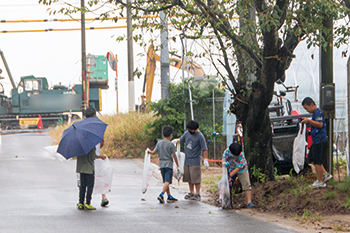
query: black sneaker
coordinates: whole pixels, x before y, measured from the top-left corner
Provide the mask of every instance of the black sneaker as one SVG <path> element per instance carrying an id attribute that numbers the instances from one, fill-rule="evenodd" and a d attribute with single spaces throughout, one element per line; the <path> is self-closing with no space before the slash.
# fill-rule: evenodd
<path id="1" fill-rule="evenodd" d="M 165 201 L 164 200 L 164 196 L 163 195 L 159 195 L 157 198 L 159 202 L 159 203 L 163 204 Z"/>
<path id="2" fill-rule="evenodd" d="M 185 195 L 184 199 L 189 200 L 190 198 L 191 200 L 194 194 L 193 193 L 189 193 Z"/>
<path id="3" fill-rule="evenodd" d="M 201 196 L 198 194 L 194 194 L 191 198 L 191 200 L 201 201 Z"/>
<path id="4" fill-rule="evenodd" d="M 105 199 L 101 201 L 101 207 L 106 207 L 109 203 L 110 202 L 106 199 Z"/>
<path id="5" fill-rule="evenodd" d="M 176 198 L 172 196 L 168 196 L 167 201 L 168 203 L 172 203 L 178 201 L 178 199 L 176 199 Z"/>

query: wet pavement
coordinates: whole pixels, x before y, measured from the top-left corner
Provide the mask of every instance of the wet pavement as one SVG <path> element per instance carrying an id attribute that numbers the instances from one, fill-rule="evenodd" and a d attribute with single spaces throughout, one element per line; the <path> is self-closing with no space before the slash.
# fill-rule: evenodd
<path id="1" fill-rule="evenodd" d="M 141 192 L 143 169 L 136 161 L 123 159 L 111 160 L 114 169 L 112 191 L 107 194 L 110 201 L 109 208 L 99 207 L 101 195 L 93 195 L 92 205 L 98 208 L 94 211 L 78 211 L 76 207 L 78 196 L 78 192 L 75 168 L 75 160 L 61 162 L 57 160 L 43 147 L 51 145 L 50 138 L 44 133 L 31 133 L 2 135 L 2 146 L 0 157 L 0 233 L 31 232 L 35 233 L 60 232 L 132 232 L 219 232 L 295 232 L 291 230 L 257 220 L 196 201 L 188 201 L 183 199 L 185 193 L 178 189 L 173 189 L 172 194 L 180 200 L 176 204 L 159 204 L 156 198 L 162 187 L 160 180 L 154 177 L 151 180 L 150 186 L 145 196 Z M 140 200 L 145 197 L 145 201 Z"/>

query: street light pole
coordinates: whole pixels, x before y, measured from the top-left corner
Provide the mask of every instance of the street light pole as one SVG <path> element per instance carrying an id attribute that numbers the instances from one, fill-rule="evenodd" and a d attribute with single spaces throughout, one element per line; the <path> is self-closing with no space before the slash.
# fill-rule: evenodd
<path id="1" fill-rule="evenodd" d="M 160 18 L 162 27 L 161 30 L 161 54 L 160 58 L 161 62 L 161 99 L 165 99 L 169 98 L 169 58 L 168 41 L 168 37 L 167 16 L 162 12 L 164 11 L 160 12 Z"/>
<path id="2" fill-rule="evenodd" d="M 132 25 L 131 16 L 131 10 L 129 6 L 131 4 L 131 0 L 127 0 L 127 40 L 128 68 L 128 82 L 129 102 L 129 112 L 134 112 L 135 110 L 135 98 L 134 81 L 133 70 L 134 72 L 133 61 L 133 35 L 131 29 Z"/>

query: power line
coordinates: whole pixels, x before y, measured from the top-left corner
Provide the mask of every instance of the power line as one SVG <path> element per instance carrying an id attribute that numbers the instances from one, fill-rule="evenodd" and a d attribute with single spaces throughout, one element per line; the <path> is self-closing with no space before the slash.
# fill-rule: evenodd
<path id="1" fill-rule="evenodd" d="M 74 28 L 58 29 L 54 29 L 48 28 L 50 29 L 42 29 L 24 30 L 6 30 L 0 31 L 0 33 L 20 33 L 37 32 L 42 32 L 59 31 L 78 31 L 82 29 L 80 28 Z M 118 29 L 125 28 L 128 26 L 111 26 L 107 27 L 86 27 L 85 30 L 93 30 L 110 29 Z M 168 25 L 171 25 L 173 23 L 168 23 Z M 142 25 L 138 25 L 138 27 L 142 27 Z"/>
<path id="2" fill-rule="evenodd" d="M 50 29 L 42 29 L 24 30 L 8 30 L 0 31 L 0 33 L 20 33 L 37 32 L 41 32 L 58 31 L 77 31 L 82 29 L 80 28 L 76 28 L 58 29 L 54 29 L 48 28 Z M 126 28 L 126 26 L 111 26 L 109 27 L 88 27 L 84 29 L 88 30 L 92 30 L 107 29 L 115 29 Z"/>
<path id="3" fill-rule="evenodd" d="M 71 18 L 73 19 L 44 19 L 26 20 L 0 20 L 0 23 L 19 23 L 36 22 L 64 22 L 75 21 L 79 21 L 82 19 L 75 19 Z M 109 17 L 105 19 L 105 18 L 96 17 L 94 18 L 86 18 L 85 21 L 89 21 L 102 20 L 126 19 L 126 17 Z M 159 18 L 159 16 L 142 16 L 139 18 Z"/>

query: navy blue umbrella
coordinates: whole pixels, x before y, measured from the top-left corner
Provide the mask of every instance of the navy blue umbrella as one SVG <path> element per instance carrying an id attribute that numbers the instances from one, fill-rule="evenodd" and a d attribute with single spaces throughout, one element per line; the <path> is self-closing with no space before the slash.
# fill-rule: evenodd
<path id="1" fill-rule="evenodd" d="M 84 155 L 86 155 L 99 143 L 104 140 L 104 134 L 107 126 L 108 125 L 96 117 L 90 117 L 80 121 L 75 122 L 63 132 L 61 140 L 58 147 L 57 152 L 59 153 L 67 159 Z"/>

